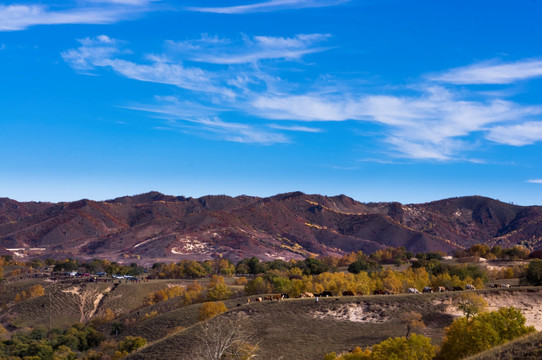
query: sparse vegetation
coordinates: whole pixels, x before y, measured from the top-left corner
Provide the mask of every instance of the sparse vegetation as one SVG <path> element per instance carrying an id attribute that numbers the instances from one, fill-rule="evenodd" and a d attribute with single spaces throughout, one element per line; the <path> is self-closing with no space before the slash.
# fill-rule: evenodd
<path id="1" fill-rule="evenodd" d="M 272 349 L 294 353 L 304 348 L 301 358 L 316 358 L 332 351 L 344 352 L 336 359 L 379 359 L 403 352 L 420 356 L 416 349 L 424 348 L 425 354 L 435 354 L 432 345 L 443 343 L 445 327 L 452 324 L 452 318 L 444 304 L 450 302 L 465 315 L 467 323 L 472 324 L 483 316 L 484 301 L 504 290 L 494 289 L 480 292 L 415 295 L 401 295 L 411 288 L 419 290 L 457 287 L 464 290 L 467 284 L 483 290 L 485 281 L 511 279 L 516 281 L 519 274 L 529 275 L 527 264 L 515 263 L 486 270 L 478 263 L 464 263 L 443 259 L 440 253 L 418 253 L 410 266 L 411 255 L 399 247 L 373 255 L 356 252 L 339 257 L 310 258 L 298 261 L 277 260 L 266 262 L 251 258 L 240 260 L 235 269 L 247 275 L 233 278 L 234 264 L 221 258 L 211 261 L 185 261 L 173 264 L 155 264 L 148 282 L 106 278 L 97 283 L 88 276 L 80 278 L 66 276 L 59 283 L 48 281 L 41 267 L 50 264 L 76 264 L 77 271 L 114 269 L 116 265 L 105 261 L 78 262 L 74 260 L 33 260 L 27 263 L 3 262 L 10 272 L 18 270 L 22 274 L 0 285 L 3 289 L 0 299 L 4 304 L 0 320 L 9 331 L 0 336 L 4 341 L 40 323 L 47 324 L 49 329 L 69 329 L 65 326 L 74 321 L 82 321 L 105 337 L 99 344 L 84 350 L 75 349 L 69 344 L 50 344 L 45 340 L 38 356 L 52 356 L 56 359 L 88 358 L 99 359 L 153 359 L 156 355 L 167 360 L 168 345 L 158 351 L 154 344 L 176 338 L 194 340 L 199 327 L 198 322 L 205 323 L 234 315 L 242 317 L 249 328 L 265 329 L 266 337 L 237 348 L 239 359 L 258 354 L 264 357 L 274 356 Z M 283 293 L 295 299 L 303 293 L 320 294 L 320 300 L 289 300 L 258 303 L 255 299 L 262 294 L 274 294 L 268 297 L 278 300 Z M 120 343 L 146 337 L 151 342 L 149 346 L 131 348 Z M 183 354 L 193 354 L 195 347 L 183 341 Z M 124 272 L 138 267 L 118 265 L 114 271 Z M 352 322 L 360 313 L 369 316 L 360 323 Z M 297 339 L 284 339 L 283 333 L 296 334 Z M 242 291 L 253 297 L 249 305 Z M 360 263 L 365 270 L 352 271 Z M 294 341 L 290 346 L 283 349 L 285 341 Z M 501 336 L 499 341 L 507 341 L 512 337 Z M 532 269 L 536 270 L 536 260 L 531 260 Z M 360 346 L 348 354 L 344 350 Z M 368 335 L 360 342 L 359 333 Z M 160 280 L 171 276 L 180 279 Z M 344 295 L 361 295 L 365 297 L 349 297 Z M 374 296 L 387 293 L 395 296 Z M 199 272 L 201 278 L 191 279 Z M 503 342 L 490 342 L 492 346 Z"/>

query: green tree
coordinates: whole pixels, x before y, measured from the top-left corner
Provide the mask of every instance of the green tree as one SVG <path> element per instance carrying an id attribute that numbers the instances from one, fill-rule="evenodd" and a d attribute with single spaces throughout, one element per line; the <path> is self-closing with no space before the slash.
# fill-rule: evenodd
<path id="1" fill-rule="evenodd" d="M 538 259 L 535 259 L 530 262 L 525 275 L 524 282 L 531 285 L 535 286 L 539 286 L 542 285 L 542 260 Z"/>
<path id="2" fill-rule="evenodd" d="M 370 265 L 368 261 L 361 259 L 351 263 L 348 267 L 348 271 L 351 273 L 357 274 L 361 272 L 362 271 L 368 271 L 370 267 Z"/>
<path id="3" fill-rule="evenodd" d="M 118 350 L 121 352 L 125 352 L 129 353 L 134 351 L 143 346 L 147 343 L 146 339 L 142 337 L 140 337 L 126 336 L 124 340 L 120 342 L 118 346 Z"/>
<path id="4" fill-rule="evenodd" d="M 245 286 L 244 290 L 247 295 L 252 295 L 270 293 L 271 291 L 271 286 L 267 280 L 262 277 L 257 277 L 247 282 Z"/>

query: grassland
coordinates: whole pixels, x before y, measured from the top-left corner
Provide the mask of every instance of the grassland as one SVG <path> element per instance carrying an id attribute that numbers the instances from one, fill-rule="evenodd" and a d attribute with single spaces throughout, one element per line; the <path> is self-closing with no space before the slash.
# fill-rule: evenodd
<path id="1" fill-rule="evenodd" d="M 421 333 L 432 339 L 433 344 L 438 345 L 443 341 L 444 330 L 458 313 L 454 306 L 457 292 L 427 294 L 335 297 L 322 298 L 316 303 L 314 299 L 289 299 L 278 302 L 264 301 L 247 303 L 245 296 L 224 301 L 229 311 L 224 316 L 239 316 L 243 318 L 247 329 L 259 344 L 261 359 L 322 359 L 325 354 L 333 351 L 338 353 L 350 350 L 357 346 L 369 346 L 391 337 L 404 336 L 407 331 L 398 318 L 403 312 L 414 311 L 422 314 L 426 327 Z M 11 301 L 14 294 L 40 283 L 45 289 L 45 295 L 15 304 L 0 314 L 0 322 L 13 328 L 33 327 L 39 325 L 64 328 L 80 319 L 80 313 L 74 298 L 64 291 L 72 288 L 91 289 L 101 295 L 94 314 L 101 315 L 108 308 L 116 314 L 115 322 L 123 324 L 124 328 L 119 335 L 119 339 L 128 335 L 145 337 L 148 342 L 147 346 L 131 355 L 128 359 L 178 359 L 191 351 L 200 330 L 197 315 L 200 304 L 183 306 L 182 298 L 175 298 L 149 306 L 143 306 L 143 298 L 152 291 L 190 282 L 186 280 L 152 280 L 148 282 L 87 283 L 75 282 L 52 283 L 43 279 L 25 279 L 12 283 L 5 283 L 2 295 L 6 301 Z M 518 306 L 528 318 L 528 325 L 542 325 L 542 288 L 523 287 L 521 288 L 480 290 L 476 292 L 486 298 L 491 309 L 506 306 Z M 490 359 L 541 358 L 536 349 L 542 338 L 534 335 L 518 341 L 526 341 L 500 347 L 496 356 L 488 355 L 479 359 Z M 111 332 L 111 322 L 101 325 L 100 330 L 106 334 Z"/>
<path id="2" fill-rule="evenodd" d="M 421 313 L 427 326 L 422 333 L 432 339 L 433 344 L 439 345 L 443 338 L 444 330 L 453 320 L 455 310 L 453 306 L 458 293 L 433 293 L 435 294 L 321 298 L 317 304 L 313 299 L 292 299 L 279 302 L 268 302 L 245 304 L 244 298 L 224 302 L 230 310 L 225 316 L 240 315 L 245 319 L 247 327 L 260 342 L 260 355 L 265 359 L 321 359 L 326 353 L 350 350 L 357 346 L 370 346 L 389 337 L 404 336 L 406 331 L 398 316 L 405 311 L 415 311 Z M 199 305 L 193 305 L 188 307 L 176 309 L 139 322 L 126 332 L 131 335 L 145 336 L 151 341 L 147 347 L 131 355 L 128 359 L 179 359 L 183 353 L 189 352 L 198 332 L 198 325 L 195 313 Z M 490 300 L 490 305 L 511 306 L 508 302 L 513 300 L 526 306 L 539 308 L 542 297 L 542 288 L 525 288 L 509 290 L 494 289 L 478 291 L 478 293 Z"/>
<path id="3" fill-rule="evenodd" d="M 542 332 L 536 332 L 521 338 L 470 357 L 464 360 L 537 360 L 542 359 Z"/>
<path id="4" fill-rule="evenodd" d="M 440 302 L 434 303 L 433 296 L 423 296 L 402 295 L 401 296 L 342 297 L 322 299 L 317 303 L 312 299 L 285 300 L 280 302 L 265 302 L 239 306 L 231 301 L 225 302 L 228 307 L 234 306 L 229 315 L 238 314 L 246 319 L 247 328 L 253 329 L 255 338 L 260 340 L 261 356 L 265 359 L 285 358 L 306 359 L 318 359 L 328 352 L 350 350 L 357 346 L 368 346 L 393 336 L 404 336 L 405 329 L 398 319 L 399 314 L 405 311 L 416 311 L 422 313 L 428 325 L 424 333 L 429 336 L 437 343 L 442 339 L 444 327 L 450 324 L 453 317 L 445 313 L 446 305 Z M 167 333 L 166 337 L 152 343 L 144 349 L 131 356 L 130 359 L 178 359 L 180 353 L 188 352 L 198 330 L 193 314 L 198 304 L 163 314 L 142 322 L 128 332 L 134 335 L 151 335 L 151 341 Z M 182 330 L 172 333 L 177 326 L 183 326 Z"/>

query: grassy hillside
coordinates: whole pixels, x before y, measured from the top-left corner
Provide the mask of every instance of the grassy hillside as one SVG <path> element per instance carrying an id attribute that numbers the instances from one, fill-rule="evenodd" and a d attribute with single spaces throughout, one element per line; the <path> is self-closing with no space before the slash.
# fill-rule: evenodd
<path id="1" fill-rule="evenodd" d="M 89 283 L 78 281 L 67 281 L 56 283 L 52 283 L 43 279 L 26 279 L 12 283 L 3 284 L 4 291 L 0 292 L 0 301 L 6 304 L 11 303 L 10 307 L 0 312 L 0 324 L 17 328 L 34 327 L 38 325 L 42 325 L 64 329 L 74 323 L 81 320 L 81 311 L 79 307 L 82 298 L 71 293 L 74 289 L 80 293 L 87 291 L 92 293 L 84 307 L 85 314 L 102 315 L 107 308 L 122 318 L 128 316 L 133 311 L 143 306 L 143 301 L 146 295 L 154 291 L 178 284 L 186 283 L 186 281 L 178 280 L 154 280 L 150 282 L 132 283 L 128 282 L 102 283 Z M 34 285 L 41 285 L 45 290 L 45 295 L 13 304 L 15 294 L 27 289 Z"/>
<path id="2" fill-rule="evenodd" d="M 352 349 L 358 346 L 364 347 L 378 343 L 389 337 L 404 336 L 406 332 L 405 326 L 400 323 L 399 316 L 402 312 L 413 311 L 421 313 L 427 326 L 421 333 L 431 338 L 433 343 L 437 345 L 442 342 L 445 327 L 451 323 L 457 311 L 453 305 L 459 293 L 435 293 L 418 295 L 366 296 L 321 298 L 317 304 L 313 299 L 290 299 L 279 302 L 268 302 L 245 304 L 244 299 L 230 300 L 225 302 L 230 311 L 225 316 L 239 315 L 244 318 L 247 328 L 259 343 L 261 356 L 265 359 L 293 358 L 298 359 L 322 359 L 325 354 L 334 351 L 338 353 Z M 195 304 L 188 307 L 178 308 L 139 322 L 127 330 L 126 334 L 146 337 L 151 341 L 147 347 L 131 355 L 129 359 L 178 359 L 181 354 L 189 352 L 193 345 L 199 331 L 196 312 L 200 305 Z M 517 306 L 524 312 L 527 307 L 531 309 L 531 323 L 537 319 L 541 310 L 539 305 L 542 299 L 542 288 L 524 288 L 504 291 L 497 289 L 485 290 L 476 292 L 488 299 L 490 307 Z"/>
<path id="3" fill-rule="evenodd" d="M 349 350 L 357 346 L 371 345 L 393 336 L 402 336 L 407 332 L 398 319 L 399 314 L 405 311 L 417 311 L 423 315 L 427 325 L 424 334 L 431 337 L 435 343 L 441 342 L 444 327 L 450 324 L 453 317 L 445 313 L 446 305 L 437 299 L 438 293 L 426 296 L 405 295 L 397 296 L 380 296 L 324 298 L 317 303 L 312 299 L 299 299 L 274 302 L 252 303 L 248 305 L 236 306 L 235 301 L 227 301 L 226 305 L 234 308 L 229 312 L 229 316 L 237 314 L 243 317 L 256 338 L 260 341 L 261 355 L 264 359 L 291 358 L 294 353 L 296 359 L 321 359 L 327 352 Z M 188 352 L 199 329 L 193 314 L 199 305 L 192 306 L 172 311 L 142 322 L 128 332 L 132 335 L 151 336 L 151 340 L 169 333 L 166 337 L 152 343 L 144 349 L 133 355 L 129 359 L 178 359 L 181 350 Z M 175 326 L 184 328 L 175 332 Z"/>
<path id="4" fill-rule="evenodd" d="M 535 360 L 542 359 L 542 332 L 537 332 L 489 350 L 477 355 L 470 357 L 464 360 L 492 360 L 496 359 L 503 360 Z"/>

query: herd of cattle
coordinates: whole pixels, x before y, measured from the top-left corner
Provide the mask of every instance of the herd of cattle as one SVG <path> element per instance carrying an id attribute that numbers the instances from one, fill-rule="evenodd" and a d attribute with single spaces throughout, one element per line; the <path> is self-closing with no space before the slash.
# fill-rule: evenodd
<path id="1" fill-rule="evenodd" d="M 443 287 L 441 286 L 433 288 L 429 287 L 424 287 L 421 293 L 417 288 L 408 288 L 408 294 L 415 294 L 441 292 L 454 291 L 473 290 L 477 290 L 472 284 L 466 284 L 465 288 L 457 286 L 449 288 Z M 285 299 L 290 298 L 289 294 L 283 293 L 281 294 L 276 294 L 263 297 L 257 297 L 251 300 L 249 297 L 247 300 L 247 304 L 252 301 L 256 302 L 269 301 L 279 301 Z M 304 292 L 297 298 L 309 298 L 330 297 L 335 296 L 329 291 L 325 291 L 319 294 L 315 294 L 310 292 Z M 392 291 L 379 289 L 373 292 L 374 295 L 389 295 L 394 294 Z M 497 288 L 499 287 L 504 288 L 510 288 L 510 284 L 493 284 L 488 287 Z M 353 296 L 357 295 L 352 291 L 344 291 L 341 296 Z M 356 294 L 360 295 L 364 294 Z"/>

